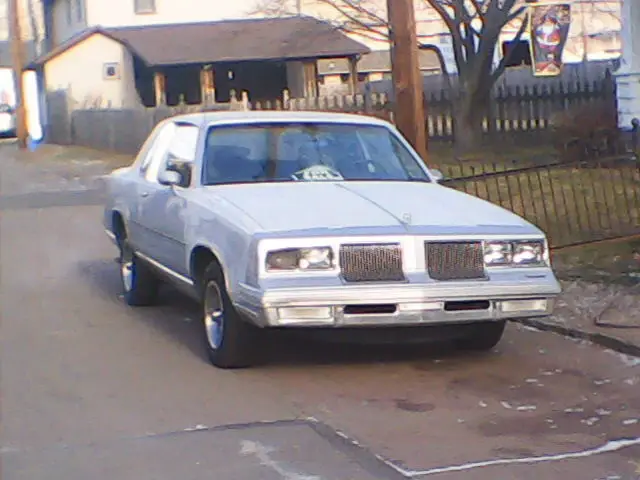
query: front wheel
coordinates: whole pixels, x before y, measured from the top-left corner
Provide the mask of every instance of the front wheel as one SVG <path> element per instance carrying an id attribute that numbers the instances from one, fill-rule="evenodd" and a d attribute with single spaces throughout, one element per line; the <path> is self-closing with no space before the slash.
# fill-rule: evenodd
<path id="1" fill-rule="evenodd" d="M 488 351 L 494 348 L 500 341 L 503 335 L 507 321 L 493 321 L 491 322 L 483 322 L 473 326 L 465 336 L 457 341 L 457 346 L 465 350 L 472 351 Z"/>
<path id="2" fill-rule="evenodd" d="M 252 366 L 258 358 L 257 346 L 258 328 L 242 320 L 232 304 L 227 292 L 222 271 L 216 264 L 212 264 L 205 272 L 202 284 L 202 298 L 205 345 L 210 362 L 216 367 L 225 369 L 244 368 Z"/>
<path id="3" fill-rule="evenodd" d="M 159 281 L 151 271 L 137 256 L 129 244 L 126 238 L 119 238 L 118 242 L 120 250 L 119 264 L 120 268 L 120 274 L 123 290 L 123 296 L 127 304 L 131 306 L 145 306 L 152 305 L 156 300 L 159 287 Z"/>

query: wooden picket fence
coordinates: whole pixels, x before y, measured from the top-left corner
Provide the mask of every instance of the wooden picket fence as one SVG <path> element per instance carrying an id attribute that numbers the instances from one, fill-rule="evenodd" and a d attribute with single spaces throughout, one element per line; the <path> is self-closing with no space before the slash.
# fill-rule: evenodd
<path id="1" fill-rule="evenodd" d="M 230 103 L 206 105 L 181 105 L 169 107 L 130 109 L 119 109 L 95 107 L 54 115 L 50 118 L 49 141 L 61 144 L 73 144 L 128 153 L 135 152 L 155 125 L 161 120 L 177 114 L 210 110 L 252 110 L 325 111 L 344 112 L 369 115 L 394 122 L 394 102 L 384 93 L 372 93 L 367 91 L 363 94 L 304 98 L 290 98 L 286 92 L 277 100 L 261 102 L 251 102 L 247 94 L 233 95 Z M 506 139 L 520 139 L 524 133 L 529 136 L 547 132 L 553 127 L 554 117 L 574 107 L 605 102 L 615 107 L 616 98 L 614 82 L 609 78 L 600 81 L 577 83 L 567 88 L 561 84 L 556 85 L 501 87 L 496 88 L 483 122 L 483 130 L 487 137 L 502 141 Z M 427 108 L 426 126 L 429 138 L 433 140 L 452 141 L 454 137 L 454 107 L 448 91 L 431 92 L 425 96 Z"/>
<path id="2" fill-rule="evenodd" d="M 483 132 L 490 136 L 510 135 L 545 131 L 553 127 L 554 117 L 576 106 L 606 102 L 614 106 L 616 101 L 615 83 L 609 78 L 598 81 L 573 83 L 567 86 L 560 84 L 505 87 L 501 86 L 496 88 L 483 122 Z M 382 93 L 363 94 L 289 99 L 285 94 L 283 100 L 251 103 L 246 96 L 239 100 L 247 110 L 299 110 L 334 111 L 373 115 L 393 122 L 393 103 L 386 94 Z M 443 90 L 425 95 L 427 132 L 430 139 L 451 141 L 454 137 L 454 106 L 449 91 Z"/>

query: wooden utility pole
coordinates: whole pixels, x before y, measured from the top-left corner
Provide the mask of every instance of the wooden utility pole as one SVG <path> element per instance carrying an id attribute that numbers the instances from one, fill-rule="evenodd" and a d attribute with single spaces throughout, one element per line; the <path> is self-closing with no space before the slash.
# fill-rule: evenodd
<path id="1" fill-rule="evenodd" d="M 15 112 L 16 118 L 16 134 L 19 148 L 24 150 L 27 146 L 27 138 L 28 132 L 26 120 L 26 112 L 23 91 L 23 71 L 25 63 L 24 48 L 20 23 L 18 0 L 8 0 L 8 15 L 10 26 L 10 35 L 15 92 L 16 106 Z"/>
<path id="2" fill-rule="evenodd" d="M 422 157 L 427 163 L 427 142 L 425 110 L 423 96 L 423 85 L 419 62 L 419 52 L 417 38 L 414 4 L 414 0 L 387 0 L 387 6 L 389 19 L 392 59 L 392 71 L 395 101 L 395 121 L 398 128 Z"/>

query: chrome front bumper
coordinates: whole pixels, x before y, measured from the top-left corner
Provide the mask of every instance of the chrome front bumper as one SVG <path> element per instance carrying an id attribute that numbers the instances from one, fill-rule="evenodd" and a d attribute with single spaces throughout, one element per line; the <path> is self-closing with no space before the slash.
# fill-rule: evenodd
<path id="1" fill-rule="evenodd" d="M 562 290 L 553 273 L 536 278 L 517 282 L 445 282 L 425 284 L 334 286 L 330 287 L 281 288 L 269 289 L 264 291 L 242 284 L 235 289 L 233 297 L 236 308 L 255 324 L 264 327 L 328 327 L 429 325 L 491 321 L 516 318 L 549 316 L 552 312 L 555 298 Z M 363 308 L 374 312 L 361 313 Z"/>

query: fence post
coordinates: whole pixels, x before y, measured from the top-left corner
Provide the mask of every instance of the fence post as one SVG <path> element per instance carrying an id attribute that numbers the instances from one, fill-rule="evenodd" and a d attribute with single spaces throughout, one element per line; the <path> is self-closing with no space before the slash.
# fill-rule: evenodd
<path id="1" fill-rule="evenodd" d="M 115 128 L 114 121 L 115 117 L 111 109 L 103 110 L 103 111 L 107 116 L 108 138 L 107 136 L 108 148 L 110 150 L 115 150 Z"/>
<path id="2" fill-rule="evenodd" d="M 249 100 L 248 92 L 246 91 L 242 91 L 242 95 L 241 99 L 244 111 L 248 111 L 251 110 L 251 106 Z"/>
<path id="3" fill-rule="evenodd" d="M 364 113 L 368 114 L 373 112 L 372 111 L 372 88 L 370 82 L 367 81 L 365 85 L 364 92 Z"/>

